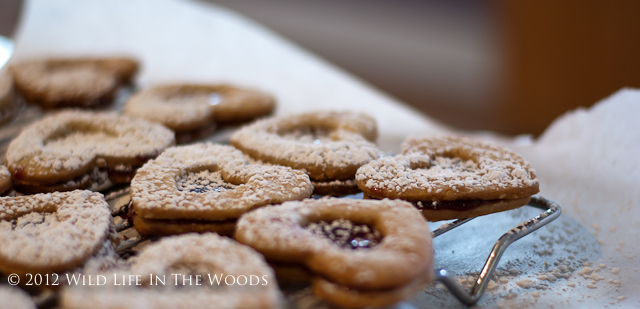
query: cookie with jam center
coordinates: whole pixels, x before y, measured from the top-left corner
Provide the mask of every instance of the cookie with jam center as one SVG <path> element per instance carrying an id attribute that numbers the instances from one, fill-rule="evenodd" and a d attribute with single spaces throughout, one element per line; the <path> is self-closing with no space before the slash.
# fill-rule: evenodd
<path id="1" fill-rule="evenodd" d="M 402 155 L 378 159 L 363 166 L 358 170 L 356 177 L 358 185 L 367 198 L 381 199 L 386 198 L 407 200 L 415 204 L 429 221 L 469 218 L 521 207 L 529 202 L 531 196 L 539 191 L 539 184 L 534 169 L 519 155 L 505 148 L 493 144 L 464 137 L 443 136 L 430 138 L 409 138 L 402 144 Z"/>
<path id="2" fill-rule="evenodd" d="M 236 240 L 252 247 L 264 255 L 268 261 L 283 264 L 298 265 L 311 272 L 313 289 L 320 296 L 338 305 L 352 307 L 381 306 L 391 304 L 406 298 L 423 288 L 432 280 L 433 256 L 430 231 L 425 220 L 411 204 L 400 200 L 365 200 L 324 198 L 297 202 L 286 202 L 279 206 L 261 208 L 242 216 L 238 222 L 235 235 Z"/>

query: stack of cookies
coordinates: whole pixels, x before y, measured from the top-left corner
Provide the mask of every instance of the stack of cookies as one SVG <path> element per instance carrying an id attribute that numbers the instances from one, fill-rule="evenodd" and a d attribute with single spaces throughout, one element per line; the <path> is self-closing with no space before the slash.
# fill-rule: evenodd
<path id="1" fill-rule="evenodd" d="M 501 147 L 469 138 L 448 136 L 407 138 L 398 156 L 387 156 L 374 144 L 378 134 L 375 119 L 359 112 L 329 111 L 264 118 L 275 110 L 275 98 L 263 92 L 224 84 L 173 84 L 150 87 L 134 94 L 124 105 L 122 114 L 113 102 L 118 90 L 131 85 L 140 64 L 131 58 L 36 59 L 12 65 L 9 74 L 0 75 L 0 123 L 18 113 L 15 103 L 21 98 L 46 112 L 44 116 L 28 125 L 8 144 L 4 166 L 0 166 L 0 266 L 3 275 L 18 274 L 23 284 L 28 273 L 105 275 L 107 286 L 58 286 L 60 308 L 104 308 L 127 307 L 174 308 L 215 304 L 219 308 L 280 308 L 285 302 L 277 284 L 290 281 L 311 286 L 316 296 L 344 308 L 383 307 L 414 296 L 433 280 L 433 250 L 428 222 L 475 217 L 524 206 L 539 189 L 534 170 L 522 157 Z M 156 280 L 176 273 L 205 277 L 223 273 L 235 279 L 202 286 L 170 281 L 159 286 Z M 232 133 L 229 146 L 205 142 L 219 126 L 232 126 L 256 120 Z M 118 189 L 130 196 L 124 211 L 114 213 L 101 192 Z M 124 254 L 118 243 L 132 236 L 143 243 Z M 120 277 L 143 277 L 142 283 L 125 287 L 117 284 Z M 28 298 L 19 292 L 0 288 L 0 294 L 11 294 L 15 302 Z M 134 227 L 118 235 L 112 213 L 125 219 L 118 228 Z M 91 108 L 95 110 L 49 110 L 63 107 Z M 249 278 L 249 284 L 235 284 L 240 277 Z"/>

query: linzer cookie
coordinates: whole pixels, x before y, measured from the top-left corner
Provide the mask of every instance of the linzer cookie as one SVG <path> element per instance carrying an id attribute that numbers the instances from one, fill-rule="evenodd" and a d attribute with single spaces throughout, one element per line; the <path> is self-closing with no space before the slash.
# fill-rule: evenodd
<path id="1" fill-rule="evenodd" d="M 247 121 L 270 114 L 275 109 L 275 102 L 273 97 L 258 91 L 225 85 L 170 85 L 153 87 L 135 94 L 128 102 L 125 107 L 125 113 L 132 116 L 163 124 L 176 132 L 178 142 L 186 142 L 209 135 L 215 128 L 215 123 L 220 122 L 226 123 Z"/>
<path id="2" fill-rule="evenodd" d="M 13 177 L 15 190 L 25 193 L 64 191 L 89 188 L 98 189 L 111 183 L 129 182 L 136 169 L 174 143 L 174 134 L 162 125 L 150 123 L 146 121 L 112 113 L 101 113 L 78 111 L 64 111 L 46 117 L 24 129 L 9 145 L 6 155 L 6 163 Z"/>
<path id="3" fill-rule="evenodd" d="M 20 289 L 16 287 L 12 287 L 7 285 L 0 285 L 0 300 L 2 300 L 1 308 L 22 309 L 35 309 L 37 308 L 31 298 L 27 293 Z"/>
<path id="4" fill-rule="evenodd" d="M 15 94 L 13 81 L 11 77 L 8 73 L 4 71 L 0 71 L 0 124 L 4 124 L 15 116 L 19 109 L 19 105 L 17 102 L 17 98 Z"/>
<path id="5" fill-rule="evenodd" d="M 169 148 L 156 159 L 149 162 L 139 169 L 131 184 L 131 199 L 134 212 L 133 219 L 134 227 L 143 235 L 167 235 L 191 232 L 202 232 L 209 231 L 231 236 L 235 227 L 235 221 L 244 213 L 261 206 L 308 198 L 312 192 L 312 187 L 308 176 L 302 172 L 287 167 L 277 166 L 247 165 L 240 151 L 230 146 L 207 144 L 194 145 Z"/>
<path id="6" fill-rule="evenodd" d="M 266 163 L 287 166 L 305 171 L 311 178 L 315 188 L 314 194 L 325 195 L 345 195 L 360 192 L 354 180 L 356 170 L 361 166 L 380 157 L 382 153 L 373 142 L 377 136 L 377 127 L 374 119 L 363 114 L 350 112 L 319 112 L 294 116 L 276 117 L 262 120 L 241 129 L 232 136 L 230 143 L 254 159 Z"/>
<path id="7" fill-rule="evenodd" d="M 64 290 L 61 296 L 61 309 L 87 308 L 87 304 L 91 304 L 91 308 L 187 308 L 210 307 L 226 309 L 280 308 L 283 299 L 272 271 L 259 253 L 230 239 L 213 234 L 208 233 L 203 235 L 192 234 L 165 238 L 147 247 L 132 261 L 130 270 L 104 276 L 110 281 L 101 286 L 75 286 Z M 129 275 L 140 277 L 139 285 L 123 286 L 121 277 L 127 279 Z"/>
<path id="8" fill-rule="evenodd" d="M 461 137 L 437 137 L 435 138 L 409 138 L 402 144 L 402 155 L 376 160 L 360 168 L 356 176 L 358 185 L 367 197 L 379 199 L 386 198 L 401 199 L 413 202 L 429 221 L 469 218 L 516 208 L 527 204 L 531 196 L 539 191 L 539 185 L 533 168 L 520 156 L 506 149 L 489 143 Z"/>
<path id="9" fill-rule="evenodd" d="M 0 266 L 0 270 L 6 274 L 16 273 L 22 277 L 20 283 L 27 283 L 25 274 L 30 273 L 50 274 L 70 271 L 89 263 L 95 266 L 102 264 L 99 260 L 106 258 L 106 253 L 113 252 L 113 245 L 117 243 L 118 239 L 108 205 L 101 194 L 83 190 L 69 192 L 41 194 L 13 197 L 0 197 Z"/>
<path id="10" fill-rule="evenodd" d="M 92 107 L 111 103 L 120 86 L 131 83 L 132 76 L 138 71 L 138 61 L 128 58 L 80 58 L 78 59 L 48 59 L 27 61 L 13 64 L 8 68 L 14 79 L 16 87 L 28 102 L 41 105 L 46 108 L 69 107 Z"/>
<path id="11" fill-rule="evenodd" d="M 409 203 L 397 200 L 364 200 L 324 198 L 299 202 L 286 202 L 279 206 L 261 208 L 246 214 L 239 220 L 235 236 L 238 242 L 251 246 L 270 260 L 305 268 L 314 275 L 312 286 L 316 294 L 340 306 L 352 308 L 388 305 L 409 297 L 419 291 L 432 280 L 433 254 L 430 232 L 427 224 L 416 209 Z"/>

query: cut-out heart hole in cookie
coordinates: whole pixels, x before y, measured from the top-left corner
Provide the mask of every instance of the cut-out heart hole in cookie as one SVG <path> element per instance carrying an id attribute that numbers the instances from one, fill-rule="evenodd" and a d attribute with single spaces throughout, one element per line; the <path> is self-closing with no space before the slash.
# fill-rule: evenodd
<path id="1" fill-rule="evenodd" d="M 456 175 L 465 178 L 465 175 L 469 175 L 477 173 L 478 167 L 477 163 L 471 160 L 465 160 L 460 158 L 441 156 L 436 156 L 432 159 L 431 159 L 426 162 L 411 162 L 410 168 L 418 171 L 422 173 L 447 174 Z"/>
<path id="2" fill-rule="evenodd" d="M 335 141 L 338 137 L 330 129 L 322 127 L 303 126 L 292 129 L 279 131 L 278 135 L 285 139 L 301 143 L 317 144 L 330 142 Z"/>
<path id="3" fill-rule="evenodd" d="M 357 224 L 351 221 L 344 219 L 339 219 L 332 221 L 327 221 L 313 222 L 308 224 L 305 229 L 310 231 L 315 235 L 327 238 L 331 240 L 335 244 L 342 248 L 349 249 L 367 249 L 372 248 L 378 245 L 382 239 L 382 235 L 380 233 L 375 227 L 365 224 Z"/>
<path id="4" fill-rule="evenodd" d="M 215 171 L 204 170 L 197 172 L 190 172 L 186 175 L 179 177 L 176 182 L 176 185 L 179 191 L 185 191 L 198 193 L 215 192 L 223 192 L 235 189 L 237 185 L 224 181 L 221 171 Z"/>
<path id="5" fill-rule="evenodd" d="M 94 123 L 87 123 L 70 121 L 66 126 L 62 127 L 57 131 L 52 132 L 44 139 L 43 144 L 46 147 L 66 149 L 78 147 L 83 147 L 92 148 L 97 146 L 102 143 L 112 143 L 114 139 L 118 139 L 118 133 L 111 128 L 98 126 Z"/>

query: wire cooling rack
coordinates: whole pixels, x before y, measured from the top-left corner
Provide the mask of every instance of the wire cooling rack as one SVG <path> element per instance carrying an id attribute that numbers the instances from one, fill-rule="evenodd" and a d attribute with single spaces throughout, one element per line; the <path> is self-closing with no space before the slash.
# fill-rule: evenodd
<path id="1" fill-rule="evenodd" d="M 470 291 L 465 290 L 446 269 L 435 270 L 435 279 L 447 287 L 450 292 L 462 303 L 470 306 L 476 303 L 482 296 L 498 264 L 503 253 L 510 244 L 557 219 L 561 213 L 561 207 L 555 203 L 542 197 L 533 197 L 527 206 L 543 210 L 541 214 L 520 224 L 506 233 L 496 241 L 479 275 Z M 137 236 L 127 218 L 127 213 L 129 201 L 129 186 L 121 185 L 107 190 L 104 194 L 111 207 L 113 216 L 118 219 L 116 227 L 121 236 L 122 240 L 116 251 L 122 256 L 127 256 L 131 249 L 146 241 L 152 241 L 158 237 L 144 237 Z M 9 143 L 26 125 L 44 116 L 45 112 L 35 106 L 26 106 L 20 101 L 20 115 L 9 123 L 0 126 L 0 158 L 4 158 L 4 154 Z M 49 290 L 28 290 L 38 308 L 51 308 L 55 306 L 57 296 L 57 292 Z M 456 221 L 443 225 L 432 232 L 432 237 L 435 238 L 474 219 L 470 218 Z M 203 141 L 223 143 L 227 142 L 228 138 L 235 128 L 224 128 Z M 111 111 L 120 111 L 132 89 L 125 88 L 119 94 L 116 102 L 104 110 Z M 6 279 L 3 275 L 0 279 L 0 284 L 7 284 Z"/>
<path id="2" fill-rule="evenodd" d="M 556 203 L 542 197 L 533 197 L 527 206 L 543 210 L 545 211 L 537 216 L 519 224 L 500 237 L 494 245 L 479 275 L 470 291 L 467 292 L 446 269 L 435 270 L 435 276 L 436 280 L 444 284 L 453 295 L 461 302 L 466 305 L 470 306 L 476 303 L 480 299 L 484 292 L 491 277 L 496 269 L 502 255 L 509 245 L 521 238 L 550 223 L 559 217 L 562 211 L 560 206 Z M 472 218 L 455 221 L 441 226 L 432 232 L 432 238 L 437 237 L 472 220 Z"/>

